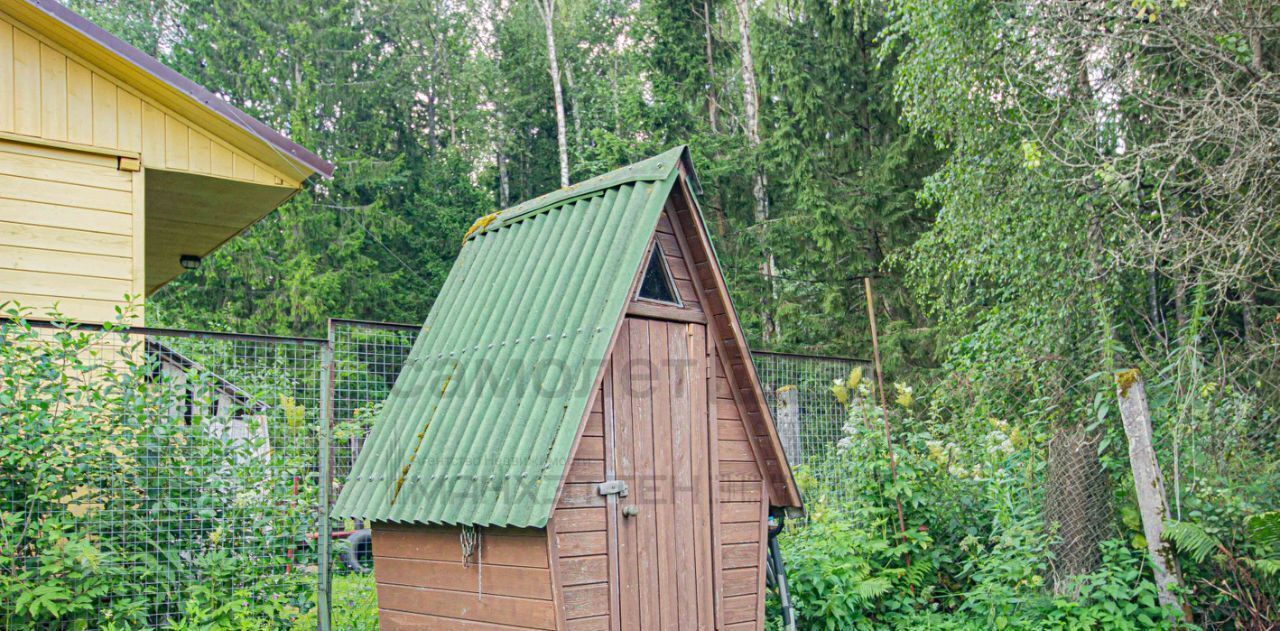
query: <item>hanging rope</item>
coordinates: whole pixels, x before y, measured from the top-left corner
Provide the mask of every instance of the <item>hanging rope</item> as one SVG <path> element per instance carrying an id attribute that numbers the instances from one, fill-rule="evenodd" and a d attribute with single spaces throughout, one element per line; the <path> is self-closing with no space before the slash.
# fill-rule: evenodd
<path id="1" fill-rule="evenodd" d="M 463 526 L 460 531 L 460 542 L 464 567 L 469 568 L 471 559 L 478 541 L 478 531 L 472 526 Z"/>
<path id="2" fill-rule="evenodd" d="M 483 555 L 482 532 L 479 527 L 471 526 L 463 526 L 460 530 L 460 542 L 464 567 L 469 569 L 473 553 L 477 558 L 477 592 L 480 598 L 483 598 Z"/>

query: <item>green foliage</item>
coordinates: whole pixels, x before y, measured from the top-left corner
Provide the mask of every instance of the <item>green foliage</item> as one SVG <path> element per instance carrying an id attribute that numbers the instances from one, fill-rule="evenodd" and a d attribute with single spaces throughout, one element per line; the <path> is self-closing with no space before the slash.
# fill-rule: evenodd
<path id="1" fill-rule="evenodd" d="M 1107 542 L 1098 570 L 1079 578 L 1068 599 L 1045 593 L 1055 533 L 1043 524 L 1048 440 L 1063 429 L 1079 428 L 1100 446 L 1114 537 L 1141 543 L 1110 374 L 1133 365 L 1147 376 L 1152 418 L 1196 623 L 1241 627 L 1266 618 L 1276 597 L 1275 508 L 1280 497 L 1277 367 L 1278 205 L 1275 7 L 1269 0 L 1193 3 L 1177 0 L 1092 3 L 971 0 L 778 0 L 748 4 L 746 22 L 759 88 L 760 144 L 746 139 L 739 17 L 729 2 L 563 0 L 556 27 L 574 181 L 683 143 L 691 144 L 705 190 L 700 200 L 749 342 L 758 348 L 869 355 L 861 276 L 874 274 L 885 373 L 917 384 L 916 399 L 880 411 L 861 383 L 843 383 L 852 407 L 841 441 L 797 472 L 813 508 L 812 534 L 794 526 L 783 541 L 796 558 L 797 586 L 812 614 L 805 623 L 940 628 L 1159 627 L 1140 553 Z M 155 296 L 147 307 L 151 323 L 318 335 L 328 316 L 421 322 L 474 216 L 557 188 L 556 128 L 544 32 L 532 3 L 489 2 L 76 0 L 94 19 L 338 164 L 334 180 L 318 182 Z M 121 552 L 95 539 L 58 544 L 79 523 L 53 511 L 31 539 L 52 565 L 21 568 L 50 587 L 23 600 L 28 616 L 95 607 Z M 392 378 L 375 366 L 346 365 L 335 378 L 362 400 L 336 431 L 345 439 L 359 434 Z M 105 461 L 57 451 L 50 461 L 6 465 L 50 470 L 54 486 L 102 475 Z M 276 392 L 292 428 L 304 427 L 307 412 L 289 392 Z M 112 600 L 110 614 L 131 620 L 147 614 L 141 601 Z M 753 174 L 765 175 L 770 217 L 756 217 Z M 67 440 L 92 445 L 93 422 L 67 422 Z M 191 619 L 220 616 L 218 604 L 192 594 Z M 898 479 L 891 481 L 882 423 L 889 414 Z M 23 509 L 0 512 L 0 528 L 21 529 Z M 161 566 L 195 573 L 194 560 L 180 559 Z M 760 274 L 767 255 L 778 261 L 774 278 Z M 909 540 L 895 533 L 899 500 Z M 765 345 L 764 322 L 778 325 Z"/>
<path id="2" fill-rule="evenodd" d="M 1101 568 L 1063 585 L 1059 597 L 1046 591 L 1052 533 L 1045 530 L 1034 480 L 1039 475 L 1037 442 L 1004 420 L 981 418 L 971 432 L 939 435 L 941 417 L 900 384 L 890 413 L 895 427 L 897 484 L 892 481 L 882 424 L 883 414 L 866 382 L 857 373 L 833 385 L 833 391 L 848 401 L 850 415 L 837 450 L 797 471 L 809 503 L 807 522 L 790 525 L 781 538 L 792 595 L 801 629 L 903 628 L 908 629 L 1171 629 L 1172 613 L 1161 608 L 1141 553 L 1116 540 L 1103 543 Z M 905 536 L 899 533 L 896 510 L 897 499 L 901 498 L 907 527 Z"/>
<path id="3" fill-rule="evenodd" d="M 264 451 L 261 439 L 223 440 L 217 427 L 225 419 L 209 413 L 217 384 L 212 374 L 190 367 L 181 383 L 160 374 L 154 353 L 145 349 L 141 338 L 123 336 L 111 322 L 103 332 L 30 326 L 26 310 L 6 306 L 0 328 L 0 410 L 6 428 L 0 446 L 0 618 L 6 628 L 81 629 L 103 624 L 123 628 L 170 626 L 187 629 L 276 627 L 296 618 L 313 586 L 286 555 L 303 544 L 315 491 L 293 491 L 294 480 L 305 478 L 315 458 L 287 447 L 309 428 L 270 428 L 275 449 Z M 192 412 L 187 422 L 179 412 L 190 400 Z"/>
<path id="4" fill-rule="evenodd" d="M 795 526 L 783 539 L 789 584 L 799 623 L 806 629 L 877 629 L 877 621 L 896 612 L 909 612 L 917 601 L 910 592 L 922 588 L 931 571 L 928 557 L 919 556 L 930 544 L 928 534 L 914 535 L 906 542 L 891 534 L 889 513 L 868 510 L 858 516 L 820 509 L 802 526 Z M 915 557 L 911 566 L 906 565 L 907 554 Z"/>
<path id="5" fill-rule="evenodd" d="M 1164 523 L 1163 536 L 1175 545 L 1177 549 L 1186 554 L 1196 563 L 1202 563 L 1213 553 L 1223 550 L 1222 544 L 1206 532 L 1204 528 L 1194 523 L 1169 520 Z"/>
<path id="6" fill-rule="evenodd" d="M 1210 517 L 1201 523 L 1172 520 L 1165 520 L 1163 536 L 1180 553 L 1184 568 L 1193 583 L 1192 592 L 1205 607 L 1211 607 L 1217 617 L 1228 618 L 1239 628 L 1262 628 L 1280 614 L 1280 548 L 1275 545 L 1274 530 L 1277 512 L 1272 511 L 1248 516 L 1243 519 L 1243 527 L 1221 528 L 1220 520 Z M 1218 530 L 1233 538 L 1229 546 L 1210 530 Z"/>
<path id="7" fill-rule="evenodd" d="M 1271 511 L 1267 512 L 1251 515 L 1244 521 L 1252 542 L 1259 546 L 1270 546 L 1280 548 L 1280 511 Z"/>
<path id="8" fill-rule="evenodd" d="M 333 577 L 331 595 L 333 628 L 344 631 L 375 631 L 379 630 L 378 608 L 374 575 L 369 574 L 338 574 Z M 314 608 L 299 617 L 292 627 L 293 631 L 313 631 L 317 628 Z"/>

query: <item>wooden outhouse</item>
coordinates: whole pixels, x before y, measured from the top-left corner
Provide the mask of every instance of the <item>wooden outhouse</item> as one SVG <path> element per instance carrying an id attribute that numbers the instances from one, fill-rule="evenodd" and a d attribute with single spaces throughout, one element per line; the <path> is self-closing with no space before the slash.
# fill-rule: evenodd
<path id="1" fill-rule="evenodd" d="M 767 514 L 801 505 L 780 445 L 697 203 L 698 185 L 685 148 L 678 149 L 482 218 L 475 223 L 336 504 L 333 516 L 371 522 L 379 608 L 383 629 L 619 629 L 624 630 L 761 629 L 764 617 Z"/>
<path id="2" fill-rule="evenodd" d="M 95 323 L 112 319 L 127 294 L 137 299 L 150 294 L 189 266 L 294 195 L 310 176 L 331 174 L 333 166 L 162 64 L 52 0 L 0 0 L 0 304 L 11 300 L 37 309 L 37 317 L 56 303 L 67 318 Z"/>

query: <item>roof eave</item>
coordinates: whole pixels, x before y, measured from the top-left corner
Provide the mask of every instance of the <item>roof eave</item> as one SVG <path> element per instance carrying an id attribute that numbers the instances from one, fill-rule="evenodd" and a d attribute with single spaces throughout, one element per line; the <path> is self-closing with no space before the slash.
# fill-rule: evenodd
<path id="1" fill-rule="evenodd" d="M 272 128 L 250 116 L 207 89 L 189 79 L 54 0 L 0 0 L 0 8 L 31 12 L 65 26 L 102 54 L 109 55 L 139 70 L 156 82 L 152 89 L 163 89 L 204 109 L 247 137 L 247 141 L 261 145 L 255 153 L 278 155 L 293 164 L 299 180 L 305 180 L 315 173 L 327 178 L 332 176 L 335 166 L 311 151 L 294 142 Z"/>

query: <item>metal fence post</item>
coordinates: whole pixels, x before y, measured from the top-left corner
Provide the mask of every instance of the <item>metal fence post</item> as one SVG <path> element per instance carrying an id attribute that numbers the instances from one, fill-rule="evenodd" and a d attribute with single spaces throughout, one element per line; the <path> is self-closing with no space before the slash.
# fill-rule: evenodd
<path id="1" fill-rule="evenodd" d="M 321 350 L 321 378 L 320 397 L 318 533 L 317 544 L 318 553 L 317 576 L 317 619 L 318 631 L 331 631 L 331 548 L 330 495 L 333 481 L 331 455 L 334 383 L 334 328 L 331 320 L 328 324 L 327 340 Z"/>

